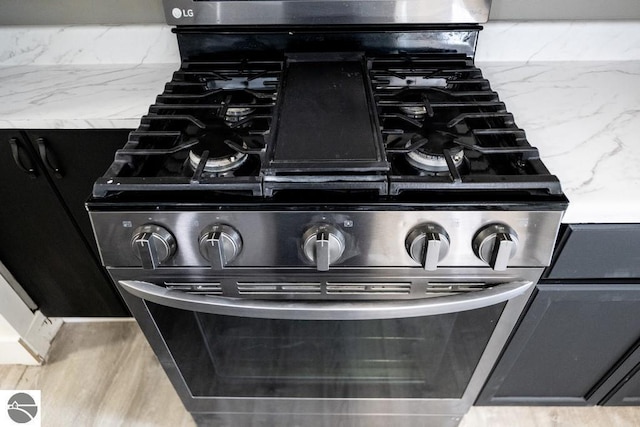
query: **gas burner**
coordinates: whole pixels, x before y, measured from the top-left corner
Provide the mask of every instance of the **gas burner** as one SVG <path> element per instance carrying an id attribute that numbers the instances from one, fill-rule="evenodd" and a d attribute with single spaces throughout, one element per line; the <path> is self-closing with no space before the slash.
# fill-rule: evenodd
<path id="1" fill-rule="evenodd" d="M 216 173 L 220 174 L 238 169 L 248 158 L 247 153 L 241 153 L 225 144 L 223 138 L 205 134 L 197 138 L 201 141 L 189 151 L 189 165 L 194 171 L 199 166 L 204 151 L 208 149 L 209 153 L 203 171 L 209 173 Z M 246 148 L 246 144 L 242 143 L 243 147 Z"/>
<path id="2" fill-rule="evenodd" d="M 222 173 L 231 171 L 236 169 L 243 164 L 247 157 L 247 154 L 243 153 L 238 153 L 234 155 L 213 158 L 209 157 L 206 162 L 204 169 L 204 172 L 215 173 Z M 200 162 L 201 156 L 191 151 L 189 153 L 189 162 L 191 167 L 195 170 Z"/>
<path id="3" fill-rule="evenodd" d="M 401 105 L 400 110 L 409 117 L 415 119 L 420 119 L 424 118 L 427 113 L 427 110 L 425 106 L 402 106 Z"/>
<path id="4" fill-rule="evenodd" d="M 224 120 L 228 125 L 232 125 L 239 122 L 243 120 L 256 110 L 250 107 L 228 107 L 225 113 Z"/>
<path id="5" fill-rule="evenodd" d="M 409 164 L 421 171 L 432 173 L 448 172 L 449 170 L 444 152 L 445 150 L 449 151 L 455 167 L 458 168 L 462 165 L 465 157 L 463 148 L 455 143 L 452 137 L 439 131 L 430 132 L 426 137 L 428 142 L 416 149 L 407 153 L 406 158 Z M 406 147 L 411 146 L 414 142 L 410 141 L 406 143 Z"/>

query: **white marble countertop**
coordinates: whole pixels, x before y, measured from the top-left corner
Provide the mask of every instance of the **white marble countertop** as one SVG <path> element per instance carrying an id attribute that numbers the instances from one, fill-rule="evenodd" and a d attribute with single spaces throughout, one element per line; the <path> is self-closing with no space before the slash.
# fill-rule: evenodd
<path id="1" fill-rule="evenodd" d="M 166 82 L 170 80 L 173 72 L 178 69 L 179 64 L 168 63 L 164 64 L 125 64 L 21 65 L 0 67 L 0 128 L 27 129 L 44 129 L 61 128 L 71 129 L 104 128 L 137 128 L 141 116 L 145 114 L 157 95 L 161 93 Z"/>
<path id="2" fill-rule="evenodd" d="M 640 112 L 640 45 L 628 37 L 640 37 L 640 23 L 626 23 L 611 32 L 609 27 L 568 24 L 564 26 L 544 24 L 507 24 L 488 26 L 486 40 L 509 40 L 513 53 L 495 51 L 479 44 L 477 63 L 514 116 L 517 124 L 526 131 L 531 144 L 539 149 L 541 157 L 551 172 L 559 177 L 571 204 L 564 218 L 565 223 L 640 222 Z M 16 44 L 12 47 L 0 46 L 0 128 L 135 128 L 179 64 L 177 51 L 171 43 L 171 35 L 166 29 L 135 27 L 135 39 L 147 42 L 137 44 L 135 54 L 126 49 L 104 49 L 98 57 L 85 47 L 69 45 L 68 39 L 88 38 L 109 47 L 130 43 L 128 32 L 110 29 L 38 29 L 39 33 L 10 30 Z M 580 51 L 579 57 L 566 61 L 566 52 L 577 49 L 577 41 L 559 43 L 569 32 L 583 35 L 590 49 Z M 587 36 L 594 32 L 601 35 L 605 33 L 624 41 L 607 50 L 607 43 L 600 42 L 600 51 L 593 47 L 595 39 Z M 518 49 L 517 34 L 544 33 L 524 49 Z M 53 49 L 41 49 L 44 38 Z"/>
<path id="3" fill-rule="evenodd" d="M 541 158 L 550 171 L 559 177 L 564 191 L 571 202 L 563 221 L 567 223 L 627 223 L 640 222 L 640 61 L 610 62 L 595 62 L 499 63 L 478 64 L 514 117 L 517 125 L 525 130 L 530 144 L 538 148 Z"/>

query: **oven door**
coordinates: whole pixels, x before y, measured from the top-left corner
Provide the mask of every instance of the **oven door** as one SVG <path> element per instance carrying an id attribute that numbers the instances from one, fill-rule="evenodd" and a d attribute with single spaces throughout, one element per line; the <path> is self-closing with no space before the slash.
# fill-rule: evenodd
<path id="1" fill-rule="evenodd" d="M 161 284 L 172 280 L 127 280 L 112 272 L 115 281 L 188 409 L 193 412 L 232 412 L 385 413 L 424 414 L 443 413 L 464 413 L 475 398 L 537 279 L 538 273 L 526 272 L 518 275 L 522 280 L 498 281 L 483 290 L 449 296 L 418 299 L 363 301 L 260 300 L 194 294 L 168 289 Z"/>

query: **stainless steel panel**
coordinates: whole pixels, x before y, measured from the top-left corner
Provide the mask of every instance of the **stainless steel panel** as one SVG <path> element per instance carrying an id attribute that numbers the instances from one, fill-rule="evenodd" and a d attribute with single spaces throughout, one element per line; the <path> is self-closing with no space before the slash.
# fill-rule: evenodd
<path id="1" fill-rule="evenodd" d="M 117 283 L 123 290 L 142 299 L 166 306 L 189 311 L 222 315 L 266 319 L 307 320 L 367 320 L 390 319 L 430 316 L 466 311 L 491 306 L 519 296 L 529 290 L 533 284 L 530 280 L 500 284 L 485 290 L 435 298 L 428 298 L 398 301 L 398 300 L 367 302 L 340 301 L 334 302 L 323 301 L 301 302 L 256 300 L 204 295 L 194 295 L 180 291 L 167 289 L 149 282 L 129 280 L 121 280 Z"/>
<path id="2" fill-rule="evenodd" d="M 481 23 L 487 21 L 492 0 L 315 0 L 282 0 L 226 1 L 164 0 L 164 9 L 167 22 L 171 25 L 298 25 L 379 24 L 433 23 Z"/>
<path id="3" fill-rule="evenodd" d="M 522 268 L 513 268 L 500 272 L 493 271 L 489 268 L 444 268 L 434 272 L 426 272 L 422 269 L 346 269 L 319 274 L 314 272 L 297 269 L 246 269 L 228 272 L 222 276 L 215 270 L 199 268 L 170 268 L 154 270 L 145 270 L 137 268 L 108 268 L 109 273 L 114 282 L 125 280 L 143 281 L 171 289 L 178 289 L 192 294 L 215 295 L 237 298 L 250 298 L 266 300 L 278 300 L 303 301 L 308 300 L 357 301 L 404 300 L 435 298 L 469 292 L 477 292 L 503 283 L 522 281 L 537 281 L 540 269 Z M 207 289 L 214 289 L 210 293 Z"/>
<path id="4" fill-rule="evenodd" d="M 156 0 L 111 0 L 107 2 L 103 0 L 33 0 L 29 1 L 3 1 L 0 17 L 0 25 L 87 25 L 160 24 L 166 22 L 162 1 Z M 640 20 L 640 3 L 636 0 L 564 0 L 560 2 L 556 0 L 493 0 L 491 7 L 490 20 L 610 20 L 614 19 L 629 20 Z"/>
<path id="5" fill-rule="evenodd" d="M 193 413 L 193 417 L 198 426 L 288 426 L 321 427 L 347 426 L 352 427 L 388 427 L 392 426 L 405 427 L 457 427 L 462 419 L 462 415 L 434 415 L 416 416 L 411 414 L 401 415 L 374 414 L 368 415 L 359 414 L 356 418 L 353 414 L 336 415 L 332 414 L 292 414 L 288 413 L 280 414 L 243 414 L 231 413 L 219 414 Z"/>
<path id="6" fill-rule="evenodd" d="M 351 268 L 374 268 L 389 267 L 421 270 L 421 266 L 409 256 L 405 247 L 406 236 L 414 227 L 426 222 L 439 224 L 447 231 L 451 242 L 448 255 L 439 263 L 440 267 L 487 267 L 473 252 L 472 242 L 477 231 L 490 224 L 498 222 L 506 224 L 513 228 L 519 237 L 517 252 L 509 263 L 509 268 L 518 267 L 548 266 L 562 214 L 558 211 L 510 211 L 489 210 L 485 211 L 343 211 L 339 212 L 293 211 L 241 211 L 219 212 L 190 211 L 174 212 L 90 212 L 91 217 L 104 265 L 114 267 L 139 267 L 140 263 L 128 245 L 133 230 L 140 225 L 151 223 L 163 226 L 173 233 L 177 242 L 177 254 L 158 269 L 183 266 L 204 267 L 209 265 L 200 252 L 198 242 L 202 230 L 213 223 L 223 223 L 233 226 L 243 238 L 243 250 L 220 274 L 239 274 L 245 269 L 266 268 L 273 270 L 291 268 L 318 274 L 315 267 L 305 257 L 302 248 L 302 238 L 304 231 L 314 224 L 329 223 L 340 229 L 345 234 L 346 246 L 343 256 L 329 270 L 339 271 Z"/>
<path id="7" fill-rule="evenodd" d="M 302 417 L 313 414 L 322 414 L 326 416 L 347 416 L 354 421 L 382 415 L 386 417 L 405 416 L 409 415 L 421 425 L 426 425 L 432 419 L 451 417 L 459 418 L 469 409 L 485 381 L 533 289 L 531 286 L 528 291 L 510 300 L 506 305 L 490 339 L 461 398 L 381 398 L 317 399 L 299 398 L 295 396 L 277 398 L 249 397 L 200 396 L 196 398 L 191 394 L 184 378 L 171 362 L 172 357 L 167 345 L 143 300 L 125 292 L 124 297 L 159 358 L 166 361 L 166 371 L 188 410 L 195 413 L 206 414 L 216 419 L 213 413 L 223 418 L 227 414 L 235 414 L 239 416 L 259 413 L 266 417 L 278 415 L 294 415 Z M 151 273 L 133 269 L 112 269 L 111 274 L 115 280 L 140 277 Z M 543 269 L 515 269 L 522 280 L 537 281 Z M 476 269 L 458 269 L 459 277 L 481 275 L 481 271 Z M 450 280 L 454 280 L 456 276 L 454 270 L 449 270 L 447 275 Z M 496 275 L 505 275 L 514 273 L 501 272 Z"/>

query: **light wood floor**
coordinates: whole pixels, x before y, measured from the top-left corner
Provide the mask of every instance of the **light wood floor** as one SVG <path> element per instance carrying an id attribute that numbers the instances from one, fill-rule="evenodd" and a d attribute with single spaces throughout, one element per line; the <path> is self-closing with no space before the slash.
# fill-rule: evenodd
<path id="1" fill-rule="evenodd" d="M 132 322 L 113 322 L 109 323 L 77 323 L 65 324 L 55 340 L 47 363 L 44 367 L 0 366 L 0 389 L 42 389 L 43 427 L 124 426 L 165 426 L 178 427 L 195 425 L 182 405 L 136 324 Z M 613 427 L 640 426 L 640 407 L 612 408 L 506 407 L 474 407 L 463 420 L 461 427 L 555 427 L 576 426 Z"/>

